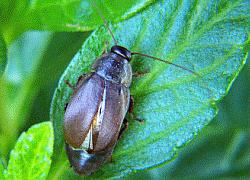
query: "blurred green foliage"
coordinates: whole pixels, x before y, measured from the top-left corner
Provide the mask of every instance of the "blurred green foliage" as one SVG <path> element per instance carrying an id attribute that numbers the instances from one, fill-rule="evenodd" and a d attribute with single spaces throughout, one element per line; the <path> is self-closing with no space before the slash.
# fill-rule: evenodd
<path id="1" fill-rule="evenodd" d="M 1 34 L 0 35 L 0 78 L 3 73 L 7 62 L 7 56 L 6 58 L 7 54 L 6 49 L 6 45 L 4 40 Z"/>
<path id="2" fill-rule="evenodd" d="M 93 3 L 93 0 L 76 0 L 72 1 L 52 0 L 45 0 L 47 1 L 39 0 L 34 1 L 24 0 L 0 0 L 0 22 L 1 24 L 0 28 L 2 32 L 5 37 L 5 40 L 9 43 L 13 40 L 19 35 L 23 32 L 33 29 L 40 30 L 65 31 L 88 31 L 93 29 L 102 24 L 102 21 L 95 9 L 94 6 L 98 6 L 102 11 L 103 15 L 111 21 L 117 22 L 125 19 L 131 16 L 140 10 L 151 4 L 154 0 L 129 0 L 123 1 L 115 0 L 111 1 L 109 0 L 105 0 L 99 1 L 97 0 Z M 92 3 L 95 5 L 90 5 Z"/>
<path id="3" fill-rule="evenodd" d="M 8 50 L 9 52 L 7 68 L 1 82 L 1 92 L 0 92 L 2 104 L 2 111 L 5 111 L 0 119 L 2 132 L 0 136 L 1 149 L 1 153 L 6 157 L 18 136 L 18 134 L 36 122 L 49 120 L 48 115 L 49 102 L 51 101 L 52 92 L 55 87 L 58 80 L 58 77 L 69 60 L 77 50 L 87 34 L 80 33 L 63 35 L 63 33 L 55 34 L 48 32 L 37 32 L 29 32 L 25 33 L 12 43 Z M 41 100 L 46 100 L 48 103 L 36 103 L 36 99 L 41 91 L 46 89 L 45 93 L 41 93 Z M 36 114 L 30 113 L 33 105 L 37 105 L 39 109 Z M 72 41 L 72 45 L 65 50 L 65 46 Z M 45 112 L 42 105 L 47 106 Z M 45 113 L 41 116 L 38 116 L 42 113 Z M 58 47 L 54 47 L 56 43 Z M 47 99 L 43 97 L 47 95 Z M 32 118 L 32 114 L 36 116 Z M 61 45 L 64 45 L 63 50 Z M 48 90 L 50 87 L 51 93 Z"/>
<path id="4" fill-rule="evenodd" d="M 24 131 L 28 130 L 31 125 L 44 121 L 48 121 L 51 99 L 60 77 L 73 57 L 81 47 L 90 32 L 79 32 L 93 29 L 103 23 L 93 8 L 86 6 L 86 1 L 46 1 L 15 1 L 1 0 L 0 5 L 0 113 L 0 179 L 3 179 L 2 170 L 7 167 L 7 163 L 10 156 L 10 151 L 14 146 L 19 135 Z M 220 112 L 214 121 L 200 132 L 194 140 L 179 151 L 177 158 L 164 166 L 153 170 L 140 172 L 126 178 L 133 179 L 143 178 L 148 179 L 180 178 L 184 177 L 201 178 L 218 178 L 241 177 L 250 178 L 250 98 L 249 94 L 250 84 L 250 65 L 247 63 L 229 94 L 220 104 Z M 135 1 L 128 1 L 117 8 L 117 1 L 98 1 L 98 6 L 102 7 L 103 13 L 108 19 L 114 22 L 118 22 L 134 15 L 155 2 L 151 0 L 139 0 Z M 237 9 L 231 14 L 236 18 L 228 17 L 233 19 L 235 25 L 248 28 L 248 43 L 243 51 L 249 52 L 249 14 L 245 13 L 245 16 L 237 16 L 243 12 Z M 49 179 L 62 179 L 62 174 L 53 163 L 50 173 Z M 208 12 L 215 7 L 218 3 L 222 9 L 228 5 L 225 1 L 217 1 L 209 8 L 203 11 Z M 66 163 L 67 173 L 63 179 L 70 179 L 76 176 Z M 249 1 L 238 0 L 236 4 L 241 5 L 243 9 L 249 9 Z M 220 30 L 230 32 L 231 37 L 236 37 L 235 32 L 230 30 L 229 24 Z M 134 67 L 140 69 L 140 63 L 134 63 Z M 75 33 L 54 31 L 76 31 Z M 46 140 L 41 144 L 46 145 Z M 196 5 L 199 1 L 193 1 Z M 190 23 L 190 27 L 195 26 Z M 49 163 L 44 166 L 49 167 Z"/>

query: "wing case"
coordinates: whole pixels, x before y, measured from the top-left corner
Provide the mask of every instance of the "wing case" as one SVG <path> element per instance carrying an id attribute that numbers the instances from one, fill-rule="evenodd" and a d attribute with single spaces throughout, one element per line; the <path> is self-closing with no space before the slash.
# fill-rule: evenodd
<path id="1" fill-rule="evenodd" d="M 67 106 L 64 118 L 64 131 L 65 141 L 71 146 L 75 148 L 80 148 L 88 133 L 93 120 L 98 110 L 101 100 L 102 102 L 104 87 L 104 79 L 94 73 L 84 78 L 86 79 L 81 80 L 73 94 L 71 99 Z"/>

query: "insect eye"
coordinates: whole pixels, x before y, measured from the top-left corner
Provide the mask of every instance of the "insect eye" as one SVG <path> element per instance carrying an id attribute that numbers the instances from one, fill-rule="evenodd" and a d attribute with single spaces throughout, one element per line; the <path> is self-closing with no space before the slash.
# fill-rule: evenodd
<path id="1" fill-rule="evenodd" d="M 124 58 L 128 60 L 129 62 L 131 59 L 131 52 L 125 48 L 124 47 L 115 45 L 115 47 L 114 45 L 111 49 L 111 53 L 112 52 L 118 55 L 119 55 Z"/>

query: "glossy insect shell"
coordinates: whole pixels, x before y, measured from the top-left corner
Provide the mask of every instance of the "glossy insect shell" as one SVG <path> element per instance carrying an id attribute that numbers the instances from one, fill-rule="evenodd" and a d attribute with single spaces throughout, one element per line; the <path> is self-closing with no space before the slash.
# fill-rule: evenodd
<path id="1" fill-rule="evenodd" d="M 65 111 L 64 122 L 64 135 L 66 143 L 66 150 L 70 163 L 78 174 L 89 175 L 93 172 L 99 169 L 102 164 L 110 157 L 115 146 L 119 135 L 123 120 L 127 112 L 129 105 L 130 93 L 129 88 L 132 78 L 132 70 L 129 61 L 131 58 L 131 53 L 126 48 L 119 46 L 112 46 L 111 52 L 103 54 L 94 64 L 92 67 L 93 72 L 79 79 L 77 85 Z"/>

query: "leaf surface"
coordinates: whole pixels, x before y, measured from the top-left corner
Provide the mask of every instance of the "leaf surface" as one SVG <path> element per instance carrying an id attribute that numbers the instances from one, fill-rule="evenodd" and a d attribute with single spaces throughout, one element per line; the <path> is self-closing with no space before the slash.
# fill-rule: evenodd
<path id="1" fill-rule="evenodd" d="M 53 142 L 54 138 L 53 134 L 53 130 L 51 122 L 45 122 L 33 126 L 26 132 L 22 133 L 17 142 L 14 149 L 11 151 L 9 163 L 7 170 L 7 179 L 46 179 L 48 173 L 50 168 L 51 160 L 51 156 L 53 152 Z"/>
<path id="2" fill-rule="evenodd" d="M 112 156 L 113 163 L 107 163 L 92 177 L 120 177 L 132 172 L 149 168 L 162 164 L 173 159 L 178 149 L 194 138 L 197 133 L 214 118 L 217 113 L 216 102 L 226 95 L 232 84 L 245 63 L 248 51 L 245 50 L 249 43 L 248 37 L 249 29 L 249 1 L 240 0 L 231 2 L 225 1 L 179 1 L 171 0 L 167 1 L 158 1 L 136 16 L 111 27 L 120 45 L 127 47 L 131 50 L 144 53 L 165 59 L 188 68 L 200 74 L 200 77 L 178 68 L 162 63 L 135 56 L 131 62 L 134 72 L 150 71 L 141 78 L 134 78 L 131 88 L 131 92 L 135 100 L 134 114 L 145 120 L 144 125 L 130 119 L 128 128 L 122 138 L 118 143 Z M 61 170 L 57 173 L 58 177 L 65 173 L 72 173 L 65 156 L 62 130 L 64 107 L 69 100 L 72 92 L 63 81 L 68 80 L 74 84 L 82 73 L 90 72 L 91 65 L 96 58 L 100 56 L 105 48 L 105 42 L 109 41 L 110 47 L 113 43 L 106 29 L 103 27 L 96 30 L 85 42 L 82 48 L 76 55 L 62 76 L 57 89 L 56 89 L 51 107 L 51 116 L 55 129 L 55 149 L 57 153 L 53 159 L 58 162 L 57 168 Z"/>
<path id="3" fill-rule="evenodd" d="M 7 54 L 6 56 L 7 52 L 6 54 L 7 51 L 5 42 L 1 34 L 0 35 L 0 77 L 1 77 L 5 69 L 7 61 Z"/>
<path id="4" fill-rule="evenodd" d="M 250 102 L 245 99 L 249 99 L 250 77 L 249 75 L 250 71 L 250 65 L 248 61 L 233 86 L 229 93 L 219 105 L 220 109 L 217 117 L 201 132 L 190 145 L 181 150 L 177 159 L 162 168 L 154 169 L 148 172 L 156 179 L 163 177 L 167 179 L 179 179 L 183 177 L 190 179 L 217 179 L 240 178 L 247 179 L 250 175 L 249 166 L 250 168 L 250 144 L 249 140 L 250 136 L 250 123 L 249 125 L 250 116 L 249 112 L 250 106 Z M 128 179 L 135 179 L 141 176 L 144 173 L 137 173 L 134 177 L 129 175 Z"/>

